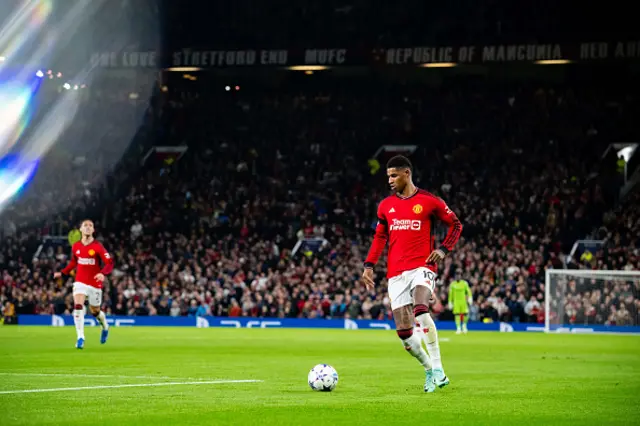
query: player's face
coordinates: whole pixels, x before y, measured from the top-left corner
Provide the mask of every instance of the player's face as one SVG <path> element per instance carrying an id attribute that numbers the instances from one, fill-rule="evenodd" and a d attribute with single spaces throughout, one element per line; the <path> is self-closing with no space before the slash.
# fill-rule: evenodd
<path id="1" fill-rule="evenodd" d="M 391 190 L 395 192 L 402 192 L 407 184 L 409 177 L 409 169 L 387 168 L 388 182 Z"/>
<path id="2" fill-rule="evenodd" d="M 84 221 L 81 225 L 80 229 L 82 234 L 90 236 L 93 235 L 94 231 L 94 224 L 90 221 Z"/>

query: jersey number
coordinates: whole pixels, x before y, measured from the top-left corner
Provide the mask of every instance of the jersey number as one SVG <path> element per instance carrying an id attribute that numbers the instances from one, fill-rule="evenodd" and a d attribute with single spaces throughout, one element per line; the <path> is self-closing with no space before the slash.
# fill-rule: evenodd
<path id="1" fill-rule="evenodd" d="M 425 280 L 432 282 L 435 280 L 435 274 L 432 272 L 428 271 L 424 271 L 424 276 Z"/>
<path id="2" fill-rule="evenodd" d="M 106 259 L 109 259 L 110 257 L 109 253 L 105 253 L 104 256 Z"/>

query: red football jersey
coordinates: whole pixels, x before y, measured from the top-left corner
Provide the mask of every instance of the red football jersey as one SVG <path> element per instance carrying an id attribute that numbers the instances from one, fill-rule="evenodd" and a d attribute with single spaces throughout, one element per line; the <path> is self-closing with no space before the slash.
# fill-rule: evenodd
<path id="1" fill-rule="evenodd" d="M 96 280 L 94 277 L 99 273 L 106 275 L 110 273 L 113 269 L 113 262 L 111 256 L 100 242 L 94 240 L 85 246 L 81 241 L 73 244 L 72 249 L 72 258 L 70 262 L 61 272 L 67 276 L 76 267 L 76 272 L 75 281 L 100 289 L 102 288 L 102 282 Z M 100 265 L 101 260 L 104 266 Z"/>
<path id="2" fill-rule="evenodd" d="M 439 219 L 450 227 L 448 232 L 440 247 L 445 253 L 451 251 L 460 237 L 462 230 L 462 225 L 455 214 L 448 207 L 442 199 L 426 191 L 418 189 L 414 195 L 404 198 L 396 194 L 386 198 L 379 204 L 377 213 L 378 219 L 374 240 L 364 266 L 372 267 L 376 264 L 387 242 L 389 241 L 387 278 L 399 275 L 403 272 L 425 266 L 437 273 L 437 264 L 426 265 L 426 261 L 435 247 L 432 232 L 433 219 Z"/>

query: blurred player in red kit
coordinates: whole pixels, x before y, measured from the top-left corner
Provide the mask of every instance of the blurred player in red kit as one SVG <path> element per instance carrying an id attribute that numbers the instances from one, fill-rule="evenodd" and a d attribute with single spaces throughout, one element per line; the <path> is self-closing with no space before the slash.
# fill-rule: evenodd
<path id="1" fill-rule="evenodd" d="M 84 302 L 88 299 L 91 313 L 102 326 L 101 343 L 106 343 L 108 337 L 109 329 L 104 312 L 101 311 L 102 295 L 102 285 L 105 278 L 113 269 L 113 260 L 102 244 L 94 239 L 94 223 L 90 220 L 82 220 L 80 228 L 82 240 L 74 243 L 72 247 L 72 258 L 69 264 L 60 272 L 54 273 L 54 278 L 60 278 L 63 274 L 68 276 L 75 267 L 76 271 L 75 280 L 73 287 L 74 307 L 73 315 L 77 334 L 76 348 L 83 349 L 85 340 L 84 331 Z M 101 260 L 103 265 L 99 265 Z"/>
<path id="2" fill-rule="evenodd" d="M 426 191 L 417 188 L 412 181 L 412 165 L 408 158 L 396 155 L 387 162 L 387 172 L 389 184 L 394 194 L 386 198 L 379 204 L 377 212 L 378 221 L 373 242 L 364 265 L 363 281 L 368 290 L 375 286 L 373 269 L 388 242 L 388 292 L 398 335 L 402 341 L 406 350 L 419 361 L 426 371 L 425 392 L 434 392 L 436 387 L 443 387 L 450 383 L 444 372 L 441 360 L 436 327 L 429 313 L 429 302 L 435 290 L 438 263 L 453 249 L 462 232 L 462 225 L 455 214 L 450 210 L 443 200 Z M 432 229 L 434 219 L 438 219 L 448 225 L 448 232 L 439 248 L 435 250 Z M 423 349 L 421 336 L 414 334 L 414 324 L 422 331 L 428 353 Z"/>

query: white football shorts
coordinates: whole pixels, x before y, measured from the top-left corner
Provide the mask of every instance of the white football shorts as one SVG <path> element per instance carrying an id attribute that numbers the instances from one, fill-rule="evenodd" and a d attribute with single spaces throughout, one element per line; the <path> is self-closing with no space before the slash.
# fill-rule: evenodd
<path id="1" fill-rule="evenodd" d="M 437 274 L 426 267 L 420 267 L 415 269 L 403 272 L 403 273 L 388 280 L 388 292 L 391 303 L 392 310 L 394 310 L 413 303 L 413 292 L 416 286 L 420 285 L 425 286 L 433 293 L 435 289 Z"/>
<path id="2" fill-rule="evenodd" d="M 80 294 L 84 294 L 88 300 L 90 306 L 101 306 L 102 302 L 102 290 L 88 285 L 83 283 L 78 282 L 74 282 L 73 287 L 73 295 Z"/>

